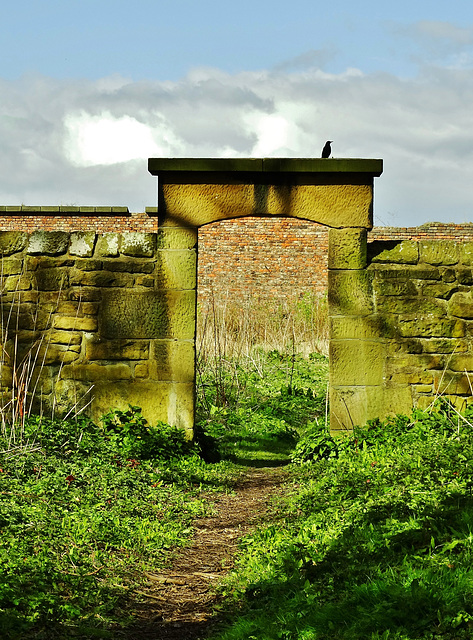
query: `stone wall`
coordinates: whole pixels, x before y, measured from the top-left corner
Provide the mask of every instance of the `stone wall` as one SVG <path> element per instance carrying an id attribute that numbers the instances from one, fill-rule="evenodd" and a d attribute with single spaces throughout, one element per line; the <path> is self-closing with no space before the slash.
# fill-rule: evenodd
<path id="1" fill-rule="evenodd" d="M 394 413 L 410 413 L 412 407 L 426 408 L 441 394 L 450 400 L 460 409 L 473 400 L 473 241 L 435 240 L 373 241 L 363 251 L 363 237 L 351 230 L 331 231 L 329 291 L 331 334 L 331 428 L 345 428 L 364 423 L 368 417 L 381 417 Z"/>
<path id="2" fill-rule="evenodd" d="M 163 229 L 157 233 L 110 233 L 47 231 L 26 232 L 0 231 L 2 338 L 1 394 L 3 407 L 14 394 L 20 412 L 27 410 L 32 401 L 36 410 L 63 414 L 88 406 L 87 410 L 95 420 L 111 408 L 127 409 L 128 404 L 140 406 L 149 422 L 165 421 L 191 431 L 193 426 L 194 394 L 194 360 L 196 267 L 195 234 Z M 25 378 L 22 383 L 14 384 L 23 370 Z"/>

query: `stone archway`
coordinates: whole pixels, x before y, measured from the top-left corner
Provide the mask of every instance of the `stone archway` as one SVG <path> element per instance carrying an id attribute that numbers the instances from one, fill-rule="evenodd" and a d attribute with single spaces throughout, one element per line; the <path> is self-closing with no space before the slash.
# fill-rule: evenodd
<path id="1" fill-rule="evenodd" d="M 356 326 L 363 326 L 362 318 L 370 312 L 372 302 L 366 270 L 366 231 L 373 227 L 373 178 L 382 174 L 382 160 L 374 159 L 166 159 L 150 158 L 148 165 L 149 172 L 158 177 L 158 246 L 160 254 L 162 296 L 166 301 L 166 323 L 170 329 L 170 338 L 166 350 L 167 379 L 173 390 L 170 396 L 173 406 L 168 408 L 168 416 L 176 416 L 174 421 L 191 432 L 194 424 L 197 245 L 197 231 L 200 226 L 220 220 L 249 216 L 279 216 L 299 218 L 323 224 L 330 228 L 329 241 L 329 310 L 331 330 L 330 391 L 332 429 L 346 429 L 373 416 L 370 398 L 379 397 L 380 379 L 379 363 L 383 360 L 378 342 L 366 343 L 361 357 Z"/>

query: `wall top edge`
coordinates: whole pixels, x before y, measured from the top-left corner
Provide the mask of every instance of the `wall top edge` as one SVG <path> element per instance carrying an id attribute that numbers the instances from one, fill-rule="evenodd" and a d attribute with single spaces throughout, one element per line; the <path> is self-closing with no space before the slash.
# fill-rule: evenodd
<path id="1" fill-rule="evenodd" d="M 170 172 L 177 173 L 208 172 L 233 173 L 232 178 L 236 178 L 235 173 L 279 173 L 283 174 L 300 173 L 357 173 L 368 174 L 374 177 L 380 176 L 383 170 L 383 159 L 345 158 L 332 158 L 328 159 L 314 158 L 148 158 L 148 171 L 153 175 L 161 175 Z"/>
<path id="2" fill-rule="evenodd" d="M 0 206 L 0 214 L 23 214 L 30 215 L 35 213 L 45 215 L 75 214 L 84 215 L 93 215 L 97 214 L 106 215 L 123 214 L 127 215 L 130 213 L 128 207 L 118 206 L 67 206 L 63 205 L 55 206 L 42 206 L 20 205 L 9 205 L 5 206 Z"/>

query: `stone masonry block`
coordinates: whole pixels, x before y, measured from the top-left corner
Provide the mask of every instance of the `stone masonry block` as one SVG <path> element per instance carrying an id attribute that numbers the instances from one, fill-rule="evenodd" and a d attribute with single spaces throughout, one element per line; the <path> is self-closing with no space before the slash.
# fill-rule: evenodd
<path id="1" fill-rule="evenodd" d="M 339 386 L 368 385 L 379 385 L 383 383 L 385 359 L 385 349 L 382 342 L 363 340 L 331 340 L 329 347 L 331 366 L 330 379 L 331 385 Z"/>
<path id="2" fill-rule="evenodd" d="M 69 254 L 81 257 L 90 257 L 93 255 L 96 238 L 95 232 L 82 232 L 80 231 L 71 233 L 70 240 Z"/>
<path id="3" fill-rule="evenodd" d="M 197 228 L 189 227 L 190 228 L 168 227 L 162 227 L 158 230 L 157 237 L 157 249 L 193 249 L 196 247 L 198 238 L 198 232 Z"/>
<path id="4" fill-rule="evenodd" d="M 465 241 L 460 244 L 459 247 L 460 262 L 467 265 L 473 265 L 473 241 Z"/>
<path id="5" fill-rule="evenodd" d="M 106 233 L 98 237 L 96 247 L 95 254 L 99 257 L 114 257 L 119 255 L 119 234 L 115 233 Z"/>
<path id="6" fill-rule="evenodd" d="M 331 339 L 335 340 L 354 339 L 358 340 L 375 339 L 386 337 L 388 332 L 386 325 L 387 319 L 382 316 L 373 314 L 368 316 L 334 316 L 329 318 Z"/>
<path id="7" fill-rule="evenodd" d="M 302 218 L 337 228 L 348 227 L 346 226 L 372 228 L 372 186 L 368 184 L 349 185 L 339 184 L 321 185 L 307 184 L 275 185 L 249 184 L 165 184 L 160 188 L 166 215 L 166 226 L 198 227 L 208 223 L 224 219 L 258 215 L 272 215 Z"/>
<path id="8" fill-rule="evenodd" d="M 377 241 L 370 243 L 369 250 L 370 257 L 372 262 L 403 264 L 414 264 L 418 263 L 419 253 L 418 243 L 415 241 L 406 240 L 402 241 Z"/>
<path id="9" fill-rule="evenodd" d="M 60 231 L 35 231 L 30 235 L 27 250 L 28 254 L 35 255 L 45 254 L 46 255 L 59 255 L 64 254 L 67 250 L 69 242 L 69 233 Z"/>
<path id="10" fill-rule="evenodd" d="M 456 372 L 465 372 L 463 371 L 473 372 L 473 353 L 469 352 L 463 354 L 453 355 L 448 364 L 449 369 Z"/>
<path id="11" fill-rule="evenodd" d="M 97 317 L 73 317 L 54 315 L 52 327 L 55 329 L 90 332 L 97 330 Z"/>
<path id="12" fill-rule="evenodd" d="M 156 244 L 156 234 L 151 233 L 129 232 L 121 235 L 121 239 L 120 250 L 122 254 L 137 257 L 150 257 L 154 255 Z"/>
<path id="13" fill-rule="evenodd" d="M 408 315 L 404 316 L 400 315 L 398 321 L 398 328 L 400 337 L 417 337 L 424 338 L 435 337 L 456 338 L 465 336 L 465 328 L 464 324 L 461 320 L 453 318 L 440 318 L 435 315 L 420 316 Z"/>
<path id="14" fill-rule="evenodd" d="M 97 360 L 143 360 L 148 358 L 149 352 L 149 341 L 123 340 L 106 340 L 102 341 L 94 339 L 87 341 L 86 348 L 86 358 L 88 361 Z"/>
<path id="15" fill-rule="evenodd" d="M 94 382 L 105 381 L 113 382 L 119 380 L 129 380 L 132 376 L 131 368 L 126 364 L 107 364 L 105 365 L 94 363 L 88 364 L 66 365 L 61 369 L 61 379 L 72 379 L 80 381 Z"/>
<path id="16" fill-rule="evenodd" d="M 6 255 L 10 255 L 22 251 L 26 247 L 28 240 L 28 234 L 24 232 L 16 231 L 0 231 L 0 254 L 5 256 Z"/>
<path id="17" fill-rule="evenodd" d="M 329 316 L 340 315 L 369 315 L 373 310 L 372 279 L 370 273 L 365 270 L 330 270 L 328 274 L 329 287 L 328 290 L 329 312 Z"/>
<path id="18" fill-rule="evenodd" d="M 462 318 L 473 318 L 473 300 L 472 291 L 466 292 L 457 292 L 453 294 L 448 304 L 448 310 L 450 315 Z"/>
<path id="19" fill-rule="evenodd" d="M 420 260 L 423 262 L 434 265 L 452 265 L 457 263 L 459 259 L 459 253 L 457 244 L 455 241 L 447 240 L 424 240 L 419 242 L 420 256 Z"/>
<path id="20" fill-rule="evenodd" d="M 66 269 L 62 268 L 48 268 L 44 269 L 40 269 L 36 271 L 36 282 L 38 290 L 43 291 L 58 291 L 66 289 L 68 286 L 68 273 Z"/>
<path id="21" fill-rule="evenodd" d="M 157 271 L 157 277 L 156 284 L 159 289 L 195 289 L 197 285 L 197 256 L 195 250 L 160 250 Z"/>
<path id="22" fill-rule="evenodd" d="M 23 269 L 23 265 L 22 260 L 15 258 L 2 258 L 0 264 L 0 273 L 2 277 L 13 275 L 17 275 L 21 274 Z"/>
<path id="23" fill-rule="evenodd" d="M 354 228 L 347 228 L 343 229 L 329 229 L 329 236 L 328 263 L 328 269 L 365 269 L 367 258 L 367 233 L 365 228 L 358 229 Z"/>
<path id="24" fill-rule="evenodd" d="M 152 349 L 150 357 L 150 378 L 158 380 L 165 380 L 179 382 L 193 382 L 195 374 L 195 348 L 193 341 L 157 340 L 152 342 Z"/>
<path id="25" fill-rule="evenodd" d="M 100 334 L 102 338 L 113 339 L 144 339 L 148 338 L 157 339 L 171 338 L 182 339 L 193 339 L 195 335 L 195 291 L 116 290 L 102 290 L 102 302 L 100 314 Z"/>

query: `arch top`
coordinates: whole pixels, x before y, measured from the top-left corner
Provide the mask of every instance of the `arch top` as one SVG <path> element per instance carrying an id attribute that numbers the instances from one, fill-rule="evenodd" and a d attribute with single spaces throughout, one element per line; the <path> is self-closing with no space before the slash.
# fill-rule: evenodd
<path id="1" fill-rule="evenodd" d="M 158 176 L 158 213 L 162 225 L 197 227 L 223 219 L 248 216 L 282 216 L 302 218 L 337 228 L 348 227 L 372 228 L 373 178 L 382 174 L 383 161 L 379 159 L 362 159 L 340 158 L 325 159 L 305 158 L 149 158 L 148 163 L 149 173 Z"/>

